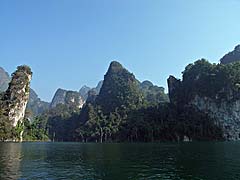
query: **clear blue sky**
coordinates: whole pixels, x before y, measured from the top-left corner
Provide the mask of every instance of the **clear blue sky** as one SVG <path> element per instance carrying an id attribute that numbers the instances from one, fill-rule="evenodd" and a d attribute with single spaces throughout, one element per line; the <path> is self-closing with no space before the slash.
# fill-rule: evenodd
<path id="1" fill-rule="evenodd" d="M 139 80 L 149 79 L 158 85 L 166 86 L 166 80 L 169 75 L 180 77 L 185 65 L 200 58 L 205 58 L 212 62 L 217 62 L 227 52 L 233 49 L 235 45 L 240 44 L 240 1 L 236 0 L 33 0 L 0 0 L 0 66 L 12 73 L 18 65 L 25 64 L 30 65 L 34 74 L 31 85 L 43 100 L 50 101 L 56 89 L 60 87 L 65 89 L 78 90 L 83 85 L 95 86 L 103 77 L 111 60 L 117 60 L 137 76 Z"/>

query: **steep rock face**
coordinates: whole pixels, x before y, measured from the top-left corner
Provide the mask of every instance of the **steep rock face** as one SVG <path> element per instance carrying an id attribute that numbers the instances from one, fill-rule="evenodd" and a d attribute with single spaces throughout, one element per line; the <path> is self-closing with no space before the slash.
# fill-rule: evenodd
<path id="1" fill-rule="evenodd" d="M 42 101 L 38 96 L 34 90 L 32 89 L 30 89 L 30 93 L 29 100 L 27 106 L 27 110 L 31 111 L 31 112 L 33 116 L 33 117 L 38 115 L 44 112 L 49 109 L 50 103 Z"/>
<path id="2" fill-rule="evenodd" d="M 9 121 L 11 122 L 13 127 L 14 127 L 19 123 L 17 122 L 22 122 L 23 119 L 25 115 L 25 111 L 29 97 L 30 86 L 30 82 L 32 77 L 32 73 L 30 68 L 27 66 L 19 66 L 16 71 L 12 74 L 12 79 L 7 90 L 4 95 L 3 99 L 4 109 L 6 110 Z"/>
<path id="3" fill-rule="evenodd" d="M 87 86 L 83 86 L 79 91 L 80 95 L 82 96 L 84 100 L 87 100 L 88 96 L 88 92 L 92 89 L 91 88 Z"/>
<path id="4" fill-rule="evenodd" d="M 223 101 L 219 103 L 216 103 L 216 101 L 210 98 L 206 97 L 201 97 L 196 95 L 194 99 L 189 102 L 189 104 L 196 106 L 198 109 L 206 113 L 217 120 L 215 123 L 216 124 L 223 129 L 224 134 L 223 135 L 224 139 L 231 140 L 240 140 L 240 100 L 238 100 L 231 102 Z"/>
<path id="5" fill-rule="evenodd" d="M 8 86 L 9 83 L 11 79 L 8 73 L 1 67 L 0 68 L 0 92 L 3 92 L 7 90 Z"/>
<path id="6" fill-rule="evenodd" d="M 57 104 L 63 104 L 65 103 L 65 99 L 67 91 L 68 90 L 64 90 L 59 88 L 59 90 L 58 88 L 54 96 L 50 105 L 51 108 L 53 108 L 57 106 Z"/>
<path id="7" fill-rule="evenodd" d="M 226 64 L 238 61 L 240 61 L 240 45 L 237 45 L 234 49 L 234 50 L 223 56 L 220 60 L 220 61 L 222 64 Z"/>
<path id="8" fill-rule="evenodd" d="M 33 117 L 40 114 L 49 108 L 49 103 L 42 101 L 41 100 L 38 96 L 33 89 L 30 89 L 30 93 L 29 100 L 27 104 L 27 110 L 31 112 Z M 8 73 L 1 67 L 0 68 L 0 92 L 5 92 L 7 90 L 9 82 L 11 81 L 11 79 Z"/>
<path id="9" fill-rule="evenodd" d="M 178 79 L 173 76 L 169 76 L 168 81 L 167 79 L 168 84 L 168 88 L 170 101 L 172 104 L 176 105 L 179 99 L 180 98 L 179 93 L 182 93 L 181 86 L 181 80 Z"/>
<path id="10" fill-rule="evenodd" d="M 98 95 L 102 86 L 103 82 L 104 81 L 100 81 L 95 88 L 91 88 L 87 86 L 83 86 L 79 91 L 80 94 L 84 100 L 85 102 L 88 98 L 88 95 L 90 91 L 94 91 L 96 95 Z"/>
<path id="11" fill-rule="evenodd" d="M 55 94 L 50 106 L 52 108 L 56 107 L 59 104 L 64 104 L 71 107 L 81 108 L 83 106 L 84 102 L 84 101 L 79 93 L 74 91 L 69 91 L 61 89 L 58 89 Z"/>
<path id="12" fill-rule="evenodd" d="M 99 94 L 103 84 L 103 79 L 101 82 L 100 80 L 96 87 L 92 89 L 92 90 L 96 92 L 97 96 Z"/>
<path id="13" fill-rule="evenodd" d="M 88 97 L 86 101 L 86 103 L 89 103 L 94 104 L 95 101 L 97 97 L 97 95 L 96 91 L 92 90 L 91 89 L 88 93 Z"/>
<path id="14" fill-rule="evenodd" d="M 193 64 L 188 65 L 183 73 L 183 81 L 177 79 L 172 76 L 168 79 L 169 93 L 170 100 L 172 104 L 176 107 L 181 110 L 185 107 L 191 107 L 201 111 L 211 118 L 215 125 L 216 126 L 222 129 L 222 135 L 225 140 L 240 140 L 240 95 L 239 91 L 240 69 L 240 64 L 238 63 L 228 64 L 224 65 L 220 64 L 211 64 L 205 60 L 201 60 L 197 61 Z"/>

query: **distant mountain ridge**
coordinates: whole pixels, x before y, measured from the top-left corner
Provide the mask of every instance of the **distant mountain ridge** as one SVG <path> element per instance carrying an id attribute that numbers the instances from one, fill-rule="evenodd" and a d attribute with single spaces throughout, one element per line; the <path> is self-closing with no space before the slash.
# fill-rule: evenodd
<path id="1" fill-rule="evenodd" d="M 50 103 L 48 102 L 42 101 L 38 96 L 36 92 L 32 89 L 30 89 L 30 93 L 29 100 L 27 105 L 27 109 L 31 111 L 32 112 L 32 116 L 36 116 L 41 114 L 49 109 L 50 105 Z"/>
<path id="2" fill-rule="evenodd" d="M 83 97 L 83 98 L 85 102 L 88 98 L 88 95 L 90 91 L 94 91 L 96 94 L 97 95 L 98 95 L 100 91 L 103 84 L 103 80 L 101 80 L 101 82 L 100 80 L 95 88 L 91 88 L 85 85 L 79 90 L 80 95 Z"/>
<path id="3" fill-rule="evenodd" d="M 2 92 L 6 91 L 8 87 L 8 83 L 12 80 L 11 79 L 8 73 L 1 67 L 0 68 L 0 92 Z"/>

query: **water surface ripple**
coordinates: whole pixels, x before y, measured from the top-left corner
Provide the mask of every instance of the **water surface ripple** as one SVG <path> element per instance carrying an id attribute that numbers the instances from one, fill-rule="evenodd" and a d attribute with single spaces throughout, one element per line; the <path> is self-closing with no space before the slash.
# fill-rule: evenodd
<path id="1" fill-rule="evenodd" d="M 121 144 L 101 144 L 61 143 L 0 143 L 0 180 L 6 180 L 60 180 L 64 179 L 71 180 L 77 180 L 81 179 L 88 180 L 123 180 L 128 179 L 133 180 L 160 179 L 166 180 L 170 179 L 183 180 L 187 179 L 192 180 L 219 180 L 224 179 L 231 180 L 240 179 L 240 142 L 198 142 L 194 143 L 155 143 L 149 144 L 145 143 Z"/>

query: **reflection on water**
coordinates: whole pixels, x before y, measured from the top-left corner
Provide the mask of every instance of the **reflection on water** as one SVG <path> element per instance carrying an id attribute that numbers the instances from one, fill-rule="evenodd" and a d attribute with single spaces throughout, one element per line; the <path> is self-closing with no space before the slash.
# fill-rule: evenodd
<path id="1" fill-rule="evenodd" d="M 21 155 L 22 144 L 18 143 L 0 143 L 0 178 L 1 180 L 8 179 L 19 179 L 21 175 L 20 169 Z"/>
<path id="2" fill-rule="evenodd" d="M 81 179 L 88 180 L 96 179 L 113 180 L 138 179 L 142 180 L 149 179 L 176 179 L 180 180 L 191 179 L 195 180 L 206 179 L 212 180 L 231 179 L 239 179 L 240 175 L 240 142 L 234 142 L 216 143 L 211 142 L 207 143 L 184 143 L 176 144 L 172 143 L 168 144 L 92 144 L 70 143 L 22 143 L 24 144 L 11 143 L 1 144 L 0 149 L 0 175 L 1 179 L 40 180 L 47 179 L 51 180 L 66 179 L 77 180 Z"/>

